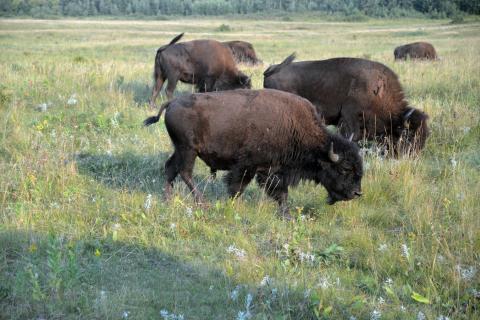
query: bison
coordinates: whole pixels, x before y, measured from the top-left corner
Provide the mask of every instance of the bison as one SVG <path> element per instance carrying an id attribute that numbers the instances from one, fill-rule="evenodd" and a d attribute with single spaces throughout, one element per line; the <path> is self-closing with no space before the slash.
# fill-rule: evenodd
<path id="1" fill-rule="evenodd" d="M 395 60 L 406 60 L 407 58 L 414 59 L 419 59 L 436 60 L 438 59 L 436 51 L 432 44 L 425 42 L 416 42 L 397 47 L 394 51 L 394 56 Z"/>
<path id="2" fill-rule="evenodd" d="M 249 77 L 237 69 L 231 50 L 225 46 L 220 42 L 213 40 L 195 40 L 176 44 L 183 37 L 183 33 L 170 40 L 170 43 L 159 48 L 156 53 L 154 71 L 154 80 L 155 82 L 150 103 L 151 108 L 155 106 L 155 101 L 165 81 L 168 80 L 166 92 L 168 99 L 172 99 L 176 85 L 179 80 L 185 83 L 194 84 L 199 92 L 204 92 L 226 90 L 240 88 L 251 88 L 251 82 Z"/>
<path id="3" fill-rule="evenodd" d="M 147 118 L 143 124 L 147 126 L 157 122 L 165 109 L 165 124 L 175 150 L 172 156 L 166 161 L 165 168 L 166 177 L 165 188 L 166 198 L 170 197 L 174 179 L 179 174 L 200 203 L 202 198 L 192 179 L 192 173 L 196 156 L 200 157 L 212 170 L 229 170 L 225 178 L 231 197 L 241 194 L 255 175 L 258 183 L 279 205 L 280 213 L 285 217 L 289 218 L 287 203 L 288 187 L 297 185 L 300 180 L 312 180 L 323 185 L 328 190 L 328 203 L 333 204 L 338 201 L 352 199 L 361 196 L 362 162 L 357 145 L 338 135 L 330 133 L 321 123 L 314 106 L 307 100 L 292 94 L 276 90 L 238 90 L 209 93 L 198 93 L 179 97 L 162 105 L 157 116 Z"/>
<path id="4" fill-rule="evenodd" d="M 311 101 L 326 124 L 339 126 L 340 133 L 346 137 L 352 136 L 354 141 L 364 140 L 388 141 L 391 148 L 396 155 L 398 151 L 407 152 L 416 152 L 422 149 L 429 134 L 427 123 L 428 116 L 420 110 L 408 106 L 404 98 L 403 90 L 396 74 L 390 69 L 381 63 L 357 58 L 338 58 L 316 61 L 307 61 L 292 63 L 296 56 L 292 54 L 279 64 L 271 66 L 264 72 L 264 87 L 281 90 L 297 94 Z"/>
<path id="5" fill-rule="evenodd" d="M 257 58 L 255 51 L 251 43 L 243 41 L 227 41 L 222 43 L 230 48 L 237 63 L 243 63 L 255 65 L 263 62 Z"/>

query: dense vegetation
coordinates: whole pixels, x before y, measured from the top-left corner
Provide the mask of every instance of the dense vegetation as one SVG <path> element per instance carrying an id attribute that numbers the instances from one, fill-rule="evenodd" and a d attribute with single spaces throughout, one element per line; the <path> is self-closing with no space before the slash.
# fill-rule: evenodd
<path id="1" fill-rule="evenodd" d="M 397 16 L 409 16 L 421 14 L 437 18 L 458 16 L 463 13 L 480 14 L 480 1 L 462 0 L 1 0 L 0 5 L 0 15 L 56 16 L 84 16 L 109 15 L 113 16 L 140 15 L 147 16 L 182 15 L 186 16 L 193 15 L 215 15 L 238 14 L 281 12 L 297 12 L 314 11 L 347 15 L 363 15 L 376 17 Z"/>
<path id="2" fill-rule="evenodd" d="M 0 319 L 158 319 L 162 320 L 221 319 L 396 319 L 456 320 L 479 319 L 480 275 L 480 148 L 480 59 L 480 23 L 448 24 L 448 20 L 416 19 L 373 20 L 368 22 L 341 23 L 313 20 L 288 22 L 266 20 L 186 19 L 166 21 L 46 20 L 0 19 Z M 276 206 L 254 182 L 238 200 L 229 200 L 219 171 L 217 180 L 209 179 L 209 169 L 198 159 L 193 178 L 211 206 L 207 208 L 196 205 L 184 183 L 177 183 L 172 201 L 163 200 L 164 163 L 173 150 L 163 122 L 145 129 L 140 123 L 156 111 L 148 108 L 155 50 L 183 31 L 187 40 L 206 38 L 225 40 L 241 39 L 252 42 L 265 65 L 239 67 L 252 77 L 253 88 L 262 88 L 264 69 L 296 50 L 300 61 L 343 56 L 364 57 L 384 63 L 398 74 L 410 104 L 430 114 L 431 136 L 419 158 L 385 158 L 373 148 L 364 150 L 363 197 L 331 206 L 325 204 L 326 190 L 310 182 L 291 189 L 289 200 L 293 221 L 284 221 L 276 215 Z M 442 59 L 434 62 L 393 61 L 393 49 L 396 45 L 425 39 L 433 43 Z M 180 84 L 176 94 L 188 94 L 193 87 Z"/>

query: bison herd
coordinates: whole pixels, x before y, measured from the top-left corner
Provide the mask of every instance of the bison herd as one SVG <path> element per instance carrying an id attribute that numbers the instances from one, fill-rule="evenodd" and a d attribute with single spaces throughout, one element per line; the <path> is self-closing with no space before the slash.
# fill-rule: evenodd
<path id="1" fill-rule="evenodd" d="M 196 40 L 178 43 L 184 34 L 179 34 L 168 44 L 157 49 L 154 70 L 154 86 L 150 103 L 152 107 L 166 80 L 168 101 L 161 106 L 158 115 L 144 120 L 146 127 L 158 121 L 164 111 L 167 131 L 174 146 L 174 152 L 165 164 L 165 196 L 170 197 L 175 178 L 179 175 L 187 185 L 198 202 L 203 202 L 202 195 L 196 188 L 192 178 L 195 159 L 199 156 L 214 173 L 218 170 L 227 170 L 226 181 L 230 197 L 239 196 L 254 177 L 262 189 L 278 202 L 280 213 L 285 218 L 290 218 L 287 203 L 288 187 L 297 185 L 301 180 L 310 180 L 323 185 L 327 189 L 329 205 L 361 196 L 362 160 L 357 142 L 374 141 L 383 144 L 391 155 L 416 154 L 423 148 L 429 133 L 426 113 L 408 105 L 397 75 L 382 63 L 356 58 L 336 58 L 325 60 L 296 62 L 293 53 L 279 64 L 270 66 L 264 73 L 264 90 L 251 90 L 251 79 L 238 69 L 236 63 L 260 64 L 251 43 L 241 41 L 220 42 L 213 40 Z M 435 50 L 429 43 L 419 42 L 395 48 L 395 59 L 417 58 L 438 59 Z M 200 93 L 191 94 L 172 99 L 177 81 L 193 84 Z M 326 125 L 337 125 L 339 135 L 327 130 Z"/>

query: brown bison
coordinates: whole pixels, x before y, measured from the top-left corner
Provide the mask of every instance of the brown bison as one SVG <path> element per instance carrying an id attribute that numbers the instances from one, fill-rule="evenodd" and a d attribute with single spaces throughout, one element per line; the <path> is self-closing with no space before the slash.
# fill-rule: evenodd
<path id="1" fill-rule="evenodd" d="M 169 100 L 173 97 L 173 93 L 176 87 L 177 82 L 180 81 L 195 85 L 198 91 L 203 92 L 226 90 L 240 88 L 251 88 L 251 83 L 250 78 L 237 69 L 231 50 L 218 41 L 212 40 L 195 40 L 176 44 L 183 37 L 183 33 L 173 38 L 170 43 L 159 48 L 156 53 L 154 71 L 154 79 L 155 83 L 151 97 L 150 106 L 154 107 L 155 101 L 165 81 L 168 80 L 166 93 Z"/>
<path id="2" fill-rule="evenodd" d="M 403 151 L 417 151 L 423 148 L 429 133 L 427 122 L 428 116 L 421 111 L 408 106 L 404 98 L 403 90 L 395 73 L 383 64 L 363 59 L 353 58 L 338 58 L 316 61 L 306 61 L 293 63 L 295 56 L 292 54 L 280 64 L 269 67 L 264 73 L 264 87 L 281 90 L 297 94 L 311 101 L 317 108 L 318 112 L 327 125 L 339 125 L 340 132 L 346 137 L 353 135 L 353 140 L 357 141 L 362 139 L 384 141 L 387 137 L 394 152 Z"/>
<path id="3" fill-rule="evenodd" d="M 228 41 L 222 43 L 226 45 L 230 48 L 237 63 L 243 63 L 255 65 L 263 62 L 257 58 L 255 51 L 251 43 L 243 41 Z"/>
<path id="4" fill-rule="evenodd" d="M 436 51 L 431 43 L 424 42 L 417 42 L 413 43 L 407 44 L 395 48 L 394 53 L 395 60 L 406 60 L 407 58 L 414 59 L 419 59 L 436 60 L 438 59 Z"/>
<path id="5" fill-rule="evenodd" d="M 303 179 L 312 180 L 323 185 L 329 191 L 328 203 L 332 204 L 338 201 L 352 199 L 361 196 L 362 162 L 357 145 L 340 136 L 328 132 L 320 122 L 313 105 L 305 99 L 292 94 L 275 90 L 234 90 L 221 92 L 196 94 L 180 97 L 164 104 L 157 115 L 143 121 L 147 126 L 159 121 L 161 114 L 165 110 L 165 126 L 176 150 L 165 164 L 166 179 L 165 190 L 167 199 L 170 195 L 175 177 L 179 174 L 199 201 L 203 200 L 192 179 L 192 173 L 196 156 L 200 157 L 212 170 L 229 170 L 226 179 L 229 193 L 232 197 L 242 193 L 254 176 L 261 187 L 279 203 L 281 214 L 288 218 L 287 198 L 289 186 L 293 186 Z"/>

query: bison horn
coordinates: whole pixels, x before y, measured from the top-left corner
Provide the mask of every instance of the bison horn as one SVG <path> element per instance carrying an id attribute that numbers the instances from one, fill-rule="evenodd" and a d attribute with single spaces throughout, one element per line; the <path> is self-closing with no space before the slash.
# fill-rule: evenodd
<path id="1" fill-rule="evenodd" d="M 409 123 L 408 120 L 409 118 L 415 110 L 416 109 L 412 108 L 404 115 L 403 119 L 404 117 L 404 127 L 407 128 L 409 127 Z"/>
<path id="2" fill-rule="evenodd" d="M 351 133 L 351 134 L 348 140 L 351 142 L 352 140 L 353 142 L 354 133 Z"/>
<path id="3" fill-rule="evenodd" d="M 339 156 L 338 154 L 334 153 L 333 148 L 333 141 L 330 146 L 330 149 L 328 154 L 331 161 L 334 163 L 338 162 L 340 157 Z"/>

